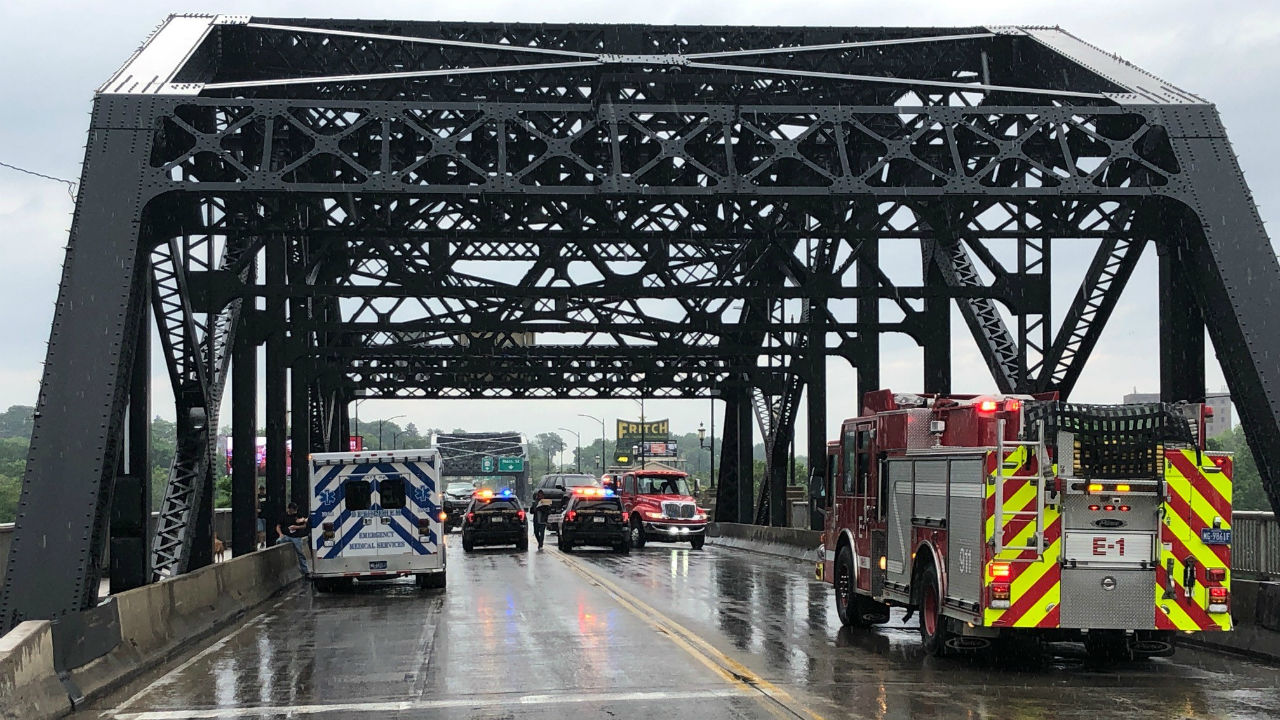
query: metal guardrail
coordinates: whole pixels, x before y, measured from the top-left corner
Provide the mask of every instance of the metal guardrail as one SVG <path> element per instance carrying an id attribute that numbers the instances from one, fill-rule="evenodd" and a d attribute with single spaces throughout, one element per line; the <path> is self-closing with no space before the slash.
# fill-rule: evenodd
<path id="1" fill-rule="evenodd" d="M 1280 523 L 1273 512 L 1253 511 L 1239 511 L 1232 514 L 1232 566 L 1233 576 L 1238 579 L 1254 579 L 1263 580 L 1280 578 Z"/>

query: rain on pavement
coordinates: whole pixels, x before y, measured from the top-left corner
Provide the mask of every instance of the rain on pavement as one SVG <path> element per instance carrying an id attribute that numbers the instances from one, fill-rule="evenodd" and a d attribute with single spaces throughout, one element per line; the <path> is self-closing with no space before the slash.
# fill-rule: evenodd
<path id="1" fill-rule="evenodd" d="M 994 651 L 956 659 L 929 659 L 921 650 L 916 623 L 896 612 L 890 624 L 867 632 L 841 629 L 832 604 L 830 587 L 812 579 L 810 564 L 713 546 L 693 552 L 684 545 L 651 545 L 626 557 L 583 548 L 566 557 L 549 543 L 544 550 L 486 549 L 464 555 L 455 541 L 450 548 L 447 592 L 418 590 L 408 583 L 363 586 L 341 594 L 317 594 L 304 584 L 267 604 L 265 611 L 73 717 L 167 720 L 186 718 L 563 718 L 904 718 L 1272 718 L 1280 716 L 1280 678 L 1272 667 L 1182 647 L 1172 659 L 1092 666 L 1077 646 L 1061 645 L 1045 662 Z"/>

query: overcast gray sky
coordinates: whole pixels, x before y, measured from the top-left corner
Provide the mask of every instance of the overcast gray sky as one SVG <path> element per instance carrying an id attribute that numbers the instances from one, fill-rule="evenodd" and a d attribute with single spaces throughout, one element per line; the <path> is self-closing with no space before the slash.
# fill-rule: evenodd
<path id="1" fill-rule="evenodd" d="M 506 21 L 828 25 L 1057 25 L 1217 104 L 1264 219 L 1270 218 L 1280 187 L 1280 174 L 1273 169 L 1280 143 L 1274 124 L 1276 102 L 1270 94 L 1280 73 L 1280 3 L 1263 1 L 1193 2 L 1187 0 L 1061 1 L 1000 0 L 957 2 L 810 0 L 803 2 L 650 0 L 634 3 L 553 0 L 514 2 L 471 0 L 467 3 L 290 1 L 214 2 L 184 7 L 165 2 L 64 2 L 57 0 L 5 0 L 0 13 L 0 161 L 67 178 L 78 179 L 93 92 L 171 11 L 293 16 Z M 35 403 L 72 206 L 66 187 L 0 168 L 0 407 Z M 1157 388 L 1154 253 L 1147 253 L 1081 381 L 1074 399 L 1113 403 L 1132 388 Z M 575 415 L 581 412 L 612 418 L 638 416 L 634 403 L 623 401 L 370 402 L 360 408 L 363 418 L 403 414 L 421 426 L 516 429 L 530 434 L 566 426 L 593 438 L 600 429 Z M 955 390 L 986 392 L 993 386 L 973 344 L 955 318 Z M 920 353 L 906 343 L 891 338 L 883 344 L 885 385 L 906 391 L 918 387 Z M 706 401 L 651 401 L 647 407 L 649 417 L 672 416 L 674 432 L 687 432 L 710 418 Z M 832 364 L 828 403 L 830 423 L 853 414 L 852 373 L 841 364 Z M 162 369 L 154 372 L 155 412 L 172 418 L 171 398 Z M 1208 384 L 1214 391 L 1224 384 L 1211 350 Z"/>

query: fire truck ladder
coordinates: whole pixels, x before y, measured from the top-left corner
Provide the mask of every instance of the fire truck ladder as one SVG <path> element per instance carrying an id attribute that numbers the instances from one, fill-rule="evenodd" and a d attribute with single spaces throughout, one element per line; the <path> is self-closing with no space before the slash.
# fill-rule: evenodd
<path id="1" fill-rule="evenodd" d="M 1045 505 L 1046 501 L 1045 486 L 1054 474 L 1045 442 L 1045 426 L 1042 420 L 1038 425 L 1038 438 L 1034 441 L 1020 441 L 1008 442 L 1004 441 L 1005 420 L 1000 418 L 997 422 L 997 437 L 996 450 L 997 464 L 994 480 L 994 523 L 993 534 L 994 552 L 997 557 L 1003 550 L 1024 551 L 1033 551 L 1037 554 L 1034 561 L 1042 561 L 1044 553 Z M 1031 479 L 1036 488 L 1035 510 L 1006 511 L 1005 506 L 1005 470 L 1008 466 L 1005 459 L 1006 447 L 1027 447 L 1027 452 L 1035 456 L 1038 476 Z M 1035 531 L 1029 545 L 1005 545 L 1004 540 L 1004 529 L 1007 519 L 1035 518 Z"/>

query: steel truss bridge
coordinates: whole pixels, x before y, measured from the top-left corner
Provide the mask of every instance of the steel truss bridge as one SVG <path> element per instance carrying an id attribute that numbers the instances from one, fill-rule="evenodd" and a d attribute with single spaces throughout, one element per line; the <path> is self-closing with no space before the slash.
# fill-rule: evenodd
<path id="1" fill-rule="evenodd" d="M 900 332 L 923 348 L 922 391 L 950 391 L 952 332 L 971 333 L 1001 392 L 1072 391 L 1142 253 L 1159 256 L 1160 388 L 1166 401 L 1203 398 L 1205 328 L 1220 360 L 1274 506 L 1280 506 L 1280 316 L 1274 304 L 1280 269 L 1214 106 L 1055 27 L 787 28 L 500 24 L 171 16 L 97 93 L 0 614 L 3 626 L 92 607 L 104 572 L 117 591 L 209 563 L 214 439 L 228 387 L 236 446 L 254 444 L 258 352 L 264 349 L 269 513 L 305 493 L 303 462 L 285 487 L 285 432 L 296 454 L 342 448 L 355 398 L 475 398 L 720 397 L 726 404 L 718 502 L 720 520 L 781 519 L 783 476 L 801 395 L 807 396 L 809 458 L 825 455 L 828 357 L 843 357 L 857 369 L 859 390 L 879 386 L 880 337 Z M 178 448 L 154 536 L 148 536 L 148 369 L 152 352 L 162 353 L 177 402 Z M 1051 314 L 1054 248 L 1093 256 L 1066 312 Z M 235 551 L 252 548 L 253 457 L 234 466 Z M 755 499 L 748 483 L 756 414 L 769 451 L 769 494 Z M 834 402 L 853 407 L 853 388 L 832 388 Z M 906 252 L 914 279 L 894 279 Z"/>

